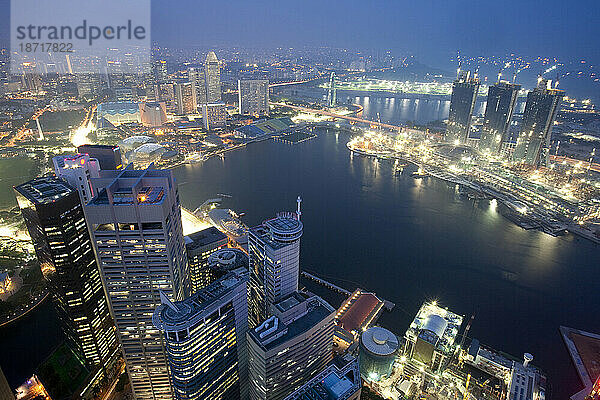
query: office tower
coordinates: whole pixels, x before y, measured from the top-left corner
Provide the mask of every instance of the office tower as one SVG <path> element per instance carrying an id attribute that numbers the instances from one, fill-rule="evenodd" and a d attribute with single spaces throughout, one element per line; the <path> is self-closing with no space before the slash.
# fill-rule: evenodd
<path id="1" fill-rule="evenodd" d="M 197 105 L 201 105 L 206 103 L 206 88 L 204 72 L 196 68 L 188 68 L 188 81 L 193 83 L 195 87 L 196 93 L 196 99 Z"/>
<path id="2" fill-rule="evenodd" d="M 165 102 L 167 111 L 172 112 L 176 112 L 176 101 L 174 85 L 170 83 L 163 83 L 155 86 L 155 100 L 161 102 Z"/>
<path id="3" fill-rule="evenodd" d="M 269 115 L 269 81 L 261 79 L 259 80 L 238 80 L 238 90 L 239 112 L 240 114 L 259 115 Z"/>
<path id="4" fill-rule="evenodd" d="M 220 103 L 222 99 L 221 98 L 220 68 L 220 66 L 216 54 L 212 51 L 207 54 L 205 65 L 205 74 L 206 96 L 206 103 Z"/>
<path id="5" fill-rule="evenodd" d="M 279 213 L 276 217 L 266 221 L 262 225 L 249 229 L 249 248 L 250 270 L 249 293 L 249 323 L 251 328 L 256 327 L 268 317 L 270 306 L 298 290 L 298 285 L 300 250 L 300 240 L 303 230 L 303 226 L 300 220 L 300 198 L 298 198 L 298 213 Z"/>
<path id="6" fill-rule="evenodd" d="M 207 131 L 211 131 L 218 128 L 222 128 L 226 127 L 227 115 L 226 107 L 224 103 L 215 103 L 213 104 L 203 104 L 202 109 L 203 123 L 204 127 Z"/>
<path id="7" fill-rule="evenodd" d="M 167 121 L 166 106 L 166 102 L 148 102 L 144 103 L 140 103 L 140 116 L 141 122 L 143 126 L 153 128 L 162 127 Z"/>
<path id="8" fill-rule="evenodd" d="M 43 274 L 47 279 L 63 328 L 72 347 L 82 358 L 87 366 L 105 368 L 113 362 L 118 351 L 118 343 L 98 268 L 80 200 L 79 194 L 62 179 L 53 176 L 37 178 L 15 187 L 16 197 L 36 252 Z"/>
<path id="9" fill-rule="evenodd" d="M 42 83 L 40 73 L 37 69 L 37 67 L 34 63 L 28 62 L 24 62 L 22 65 L 23 70 L 22 81 L 22 88 L 32 93 L 39 93 L 42 88 Z"/>
<path id="10" fill-rule="evenodd" d="M 479 151 L 488 152 L 494 155 L 499 154 L 502 143 L 508 141 L 509 130 L 514 109 L 520 88 L 520 85 L 508 83 L 509 82 L 501 81 L 489 87 L 488 92 L 486 107 L 479 145 Z"/>
<path id="11" fill-rule="evenodd" d="M 53 162 L 55 174 L 59 177 L 67 181 L 70 186 L 78 191 L 83 205 L 87 203 L 94 195 L 90 179 L 99 177 L 99 173 L 100 169 L 98 161 L 86 154 L 79 154 L 70 156 L 57 156 L 53 157 Z"/>
<path id="12" fill-rule="evenodd" d="M 465 144 L 469 135 L 472 116 L 480 83 L 477 77 L 471 77 L 470 71 L 459 71 L 458 77 L 453 84 L 449 114 L 448 123 L 445 136 L 445 141 L 454 144 Z"/>
<path id="13" fill-rule="evenodd" d="M 181 221 L 181 214 L 177 187 L 171 170 L 133 170 L 130 166 L 121 171 L 101 171 L 100 178 L 93 179 L 92 183 L 97 195 L 86 205 L 85 209 L 110 306 L 114 318 L 135 397 L 141 399 L 170 399 L 172 395 L 162 335 L 152 324 L 152 314 L 160 302 L 160 292 L 178 301 L 184 299 L 189 293 L 188 275 Z"/>
<path id="14" fill-rule="evenodd" d="M 78 147 L 77 149 L 80 154 L 86 154 L 98 161 L 101 170 L 116 170 L 122 168 L 121 152 L 119 146 L 86 144 Z"/>
<path id="15" fill-rule="evenodd" d="M 519 135 L 517 141 L 513 155 L 514 161 L 536 166 L 546 162 L 547 152 L 550 146 L 551 130 L 562 99 L 564 91 L 551 88 L 551 82 L 545 79 L 539 78 L 537 87 L 528 93 L 525 109 Z"/>
<path id="16" fill-rule="evenodd" d="M 1 366 L 0 369 L 0 400 L 14 400 L 15 396 L 12 390 L 9 385 L 7 380 L 3 372 Z"/>
<path id="17" fill-rule="evenodd" d="M 210 255 L 219 249 L 225 247 L 228 242 L 227 236 L 214 227 L 211 227 L 188 235 L 184 237 L 190 277 L 191 292 L 194 293 L 212 282 L 212 275 L 209 269 L 208 260 Z"/>
<path id="18" fill-rule="evenodd" d="M 160 83 L 164 82 L 168 79 L 167 66 L 167 62 L 164 60 L 156 60 L 154 63 L 154 75 L 156 82 Z"/>
<path id="19" fill-rule="evenodd" d="M 246 335 L 248 327 L 247 322 L 247 269 L 242 268 L 232 272 L 180 302 L 172 302 L 163 295 L 163 304 L 156 309 L 153 319 L 155 326 L 163 332 L 168 362 L 170 367 L 174 398 L 180 400 L 193 400 L 200 399 L 223 400 L 248 399 L 248 361 Z"/>
<path id="20" fill-rule="evenodd" d="M 181 83 L 175 83 L 175 100 L 177 109 L 177 113 L 181 115 L 188 114 L 196 113 L 197 106 L 196 99 L 196 89 L 194 83 L 190 82 L 185 82 Z"/>
<path id="21" fill-rule="evenodd" d="M 358 359 L 349 355 L 337 357 L 322 371 L 301 387 L 285 398 L 285 400 L 360 400 L 362 383 L 360 375 Z"/>
<path id="22" fill-rule="evenodd" d="M 250 395 L 251 400 L 281 400 L 296 390 L 325 368 L 332 358 L 332 344 L 335 310 L 326 302 L 317 296 L 308 293 L 294 292 L 271 306 L 273 316 L 263 322 L 255 328 L 248 331 L 248 348 Z"/>

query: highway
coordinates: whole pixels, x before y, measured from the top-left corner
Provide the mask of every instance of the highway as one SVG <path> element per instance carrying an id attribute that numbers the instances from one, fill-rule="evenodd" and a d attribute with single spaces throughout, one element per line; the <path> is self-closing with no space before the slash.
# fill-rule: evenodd
<path id="1" fill-rule="evenodd" d="M 321 115 L 342 119 L 359 123 L 363 123 L 372 126 L 394 130 L 399 132 L 403 131 L 403 127 L 382 123 L 360 118 L 347 115 L 342 115 L 323 110 L 319 110 L 305 107 L 289 105 L 284 103 L 272 102 L 268 104 L 277 106 L 288 107 L 295 110 Z"/>
<path id="2" fill-rule="evenodd" d="M 589 165 L 589 161 L 582 160 L 570 158 L 563 156 L 550 155 L 550 160 L 559 163 L 565 160 L 568 164 L 573 166 L 579 163 L 583 164 L 582 165 L 582 168 L 587 169 Z M 590 170 L 600 173 L 600 163 L 592 163 L 590 167 Z"/>

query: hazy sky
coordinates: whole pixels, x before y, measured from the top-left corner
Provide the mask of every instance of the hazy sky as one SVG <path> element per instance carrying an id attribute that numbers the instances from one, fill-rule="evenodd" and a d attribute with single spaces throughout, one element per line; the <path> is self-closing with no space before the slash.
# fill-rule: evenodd
<path id="1" fill-rule="evenodd" d="M 408 51 L 428 61 L 443 56 L 454 54 L 457 49 L 473 54 L 502 54 L 512 51 L 534 55 L 584 58 L 591 62 L 600 62 L 598 39 L 600 35 L 600 5 L 597 1 L 531 0 L 409 0 L 342 0 L 263 0 L 259 1 L 241 0 L 212 1 L 202 0 L 161 1 L 155 0 L 153 4 L 153 40 L 166 45 L 203 45 L 282 46 L 323 45 L 342 47 L 395 49 Z"/>
<path id="2" fill-rule="evenodd" d="M 160 44 L 170 46 L 239 46 L 262 47 L 316 45 L 338 47 L 388 49 L 406 51 L 435 66 L 435 60 L 443 58 L 445 62 L 459 49 L 469 55 L 517 53 L 528 55 L 586 59 L 593 63 L 600 63 L 600 3 L 593 0 L 495 0 L 348 0 L 344 1 L 332 0 L 152 0 L 152 39 Z M 0 38 L 6 46 L 8 34 L 9 0 L 0 0 L 0 10 L 6 23 L 0 24 Z"/>

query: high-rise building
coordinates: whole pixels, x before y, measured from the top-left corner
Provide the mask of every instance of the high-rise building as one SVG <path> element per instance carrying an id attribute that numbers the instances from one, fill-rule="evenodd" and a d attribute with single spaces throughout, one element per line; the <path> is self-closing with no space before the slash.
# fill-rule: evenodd
<path id="1" fill-rule="evenodd" d="M 157 82 L 161 83 L 166 81 L 168 79 L 167 66 L 167 62 L 164 60 L 156 60 L 154 63 L 154 76 Z"/>
<path id="2" fill-rule="evenodd" d="M 229 400 L 248 399 L 248 361 L 246 335 L 248 327 L 247 322 L 247 269 L 240 268 L 230 273 L 202 289 L 183 301 L 173 303 L 163 295 L 163 304 L 156 309 L 153 317 L 155 326 L 163 332 L 175 399 L 182 400 L 208 399 L 215 400 Z"/>
<path id="3" fill-rule="evenodd" d="M 77 190 L 80 196 L 82 203 L 84 204 L 91 200 L 94 195 L 90 179 L 99 177 L 99 173 L 100 169 L 98 160 L 95 159 L 86 154 L 76 154 L 78 155 L 60 156 L 53 157 L 53 162 L 55 174 L 59 177 L 67 181 L 71 187 Z"/>
<path id="4" fill-rule="evenodd" d="M 472 116 L 480 83 L 478 78 L 471 76 L 470 71 L 459 71 L 458 77 L 453 84 L 449 114 L 448 123 L 445 136 L 445 141 L 454 144 L 466 144 L 469 134 Z"/>
<path id="5" fill-rule="evenodd" d="M 181 115 L 188 114 L 196 113 L 197 109 L 196 96 L 196 85 L 192 82 L 184 82 L 180 83 L 175 83 L 175 100 L 177 109 L 177 113 Z"/>
<path id="6" fill-rule="evenodd" d="M 62 179 L 53 176 L 37 178 L 15 187 L 15 193 L 36 252 L 43 274 L 47 279 L 63 328 L 72 347 L 82 358 L 87 366 L 105 368 L 115 361 L 118 350 L 117 337 L 106 298 L 83 210 L 78 192 L 71 187 Z"/>
<path id="7" fill-rule="evenodd" d="M 509 130 L 520 86 L 503 81 L 501 81 L 489 87 L 486 106 L 479 144 L 479 150 L 496 155 L 500 152 L 501 145 L 508 140 Z"/>
<path id="8" fill-rule="evenodd" d="M 359 368 L 358 359 L 349 355 L 342 357 L 335 357 L 331 363 L 321 372 L 301 387 L 285 398 L 285 400 L 360 400 L 362 383 Z"/>
<path id="9" fill-rule="evenodd" d="M 197 105 L 201 105 L 207 103 L 206 90 L 206 85 L 205 80 L 204 71 L 200 70 L 196 68 L 188 68 L 188 81 L 193 83 L 195 87 L 196 91 L 196 99 Z"/>
<path id="10" fill-rule="evenodd" d="M 564 92 L 560 90 L 551 88 L 551 81 L 539 78 L 537 87 L 528 93 L 524 114 L 513 156 L 515 161 L 535 166 L 545 163 L 550 144 L 551 134 L 552 127 L 562 99 Z"/>
<path id="11" fill-rule="evenodd" d="M 282 400 L 307 382 L 326 367 L 331 360 L 333 353 L 332 349 L 335 311 L 329 304 L 317 296 L 301 292 L 294 292 L 272 306 L 272 316 L 253 329 L 249 330 L 247 335 L 248 341 L 250 396 L 251 400 Z"/>
<path id="12" fill-rule="evenodd" d="M 264 79 L 254 79 L 252 80 L 238 80 L 238 91 L 239 113 L 245 115 L 269 115 L 269 81 Z"/>
<path id="13" fill-rule="evenodd" d="M 226 105 L 223 103 L 213 103 L 211 104 L 203 104 L 202 109 L 203 124 L 205 129 L 209 131 L 219 128 L 225 128 L 228 114 L 226 110 Z"/>
<path id="14" fill-rule="evenodd" d="M 86 154 L 95 159 L 98 160 L 99 166 L 101 170 L 116 170 L 122 168 L 121 150 L 118 146 L 90 144 L 86 144 L 78 147 L 77 149 L 80 154 Z"/>
<path id="15" fill-rule="evenodd" d="M 249 294 L 249 323 L 252 328 L 256 327 L 269 316 L 270 306 L 298 290 L 299 265 L 300 253 L 300 240 L 303 230 L 303 226 L 300 220 L 300 198 L 298 198 L 298 211 L 294 213 L 284 212 L 256 227 L 250 229 L 248 241 L 249 245 L 250 271 Z"/>
<path id="16" fill-rule="evenodd" d="M 155 93 L 154 97 L 157 101 L 161 102 L 165 102 L 167 111 L 172 112 L 176 112 L 176 100 L 175 93 L 174 84 L 168 83 L 162 83 L 154 86 L 154 90 L 155 88 Z"/>
<path id="17" fill-rule="evenodd" d="M 208 285 L 212 282 L 212 274 L 209 269 L 208 260 L 210 255 L 219 249 L 225 247 L 228 242 L 228 237 L 213 226 L 208 228 L 185 236 L 185 240 L 186 252 L 188 260 L 188 266 L 190 275 L 191 291 L 194 293 L 199 290 Z"/>
<path id="18" fill-rule="evenodd" d="M 168 170 L 134 170 L 129 166 L 121 171 L 101 171 L 100 178 L 91 180 L 97 195 L 86 205 L 85 210 L 112 313 L 116 324 L 134 396 L 140 399 L 171 399 L 172 394 L 162 334 L 152 325 L 152 313 L 161 304 L 160 292 L 178 301 L 190 294 L 178 191 L 172 172 Z"/>
<path id="19" fill-rule="evenodd" d="M 219 103 L 222 101 L 221 94 L 220 69 L 220 64 L 215 53 L 212 51 L 207 54 L 204 68 L 205 72 L 206 98 L 206 103 Z"/>

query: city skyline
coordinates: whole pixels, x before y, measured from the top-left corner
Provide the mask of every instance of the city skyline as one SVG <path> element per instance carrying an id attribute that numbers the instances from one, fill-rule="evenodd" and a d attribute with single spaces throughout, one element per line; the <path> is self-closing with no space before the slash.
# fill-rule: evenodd
<path id="1" fill-rule="evenodd" d="M 600 400 L 600 324 L 592 315 L 599 306 L 597 262 L 600 242 L 600 52 L 592 43 L 600 28 L 592 22 L 599 5 L 565 4 L 552 0 L 525 3 L 423 2 L 288 2 L 166 3 L 153 0 L 133 0 L 119 7 L 59 0 L 33 7 L 24 0 L 0 0 L 0 10 L 10 21 L 10 29 L 0 24 L 0 48 L 9 29 L 13 47 L 0 52 L 0 400 L 457 400 Z"/>

